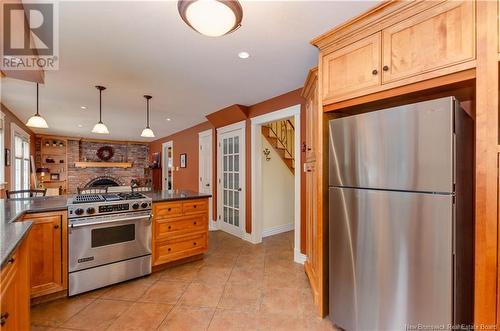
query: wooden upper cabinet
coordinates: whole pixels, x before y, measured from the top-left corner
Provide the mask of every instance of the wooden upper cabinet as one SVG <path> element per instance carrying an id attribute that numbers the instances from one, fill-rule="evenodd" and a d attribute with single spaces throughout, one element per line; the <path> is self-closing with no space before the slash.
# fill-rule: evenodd
<path id="1" fill-rule="evenodd" d="M 67 283 L 66 270 L 67 266 L 66 259 L 67 254 L 66 245 L 66 239 L 67 233 L 62 234 L 65 228 L 64 216 L 60 214 L 48 213 L 46 214 L 38 214 L 28 215 L 23 219 L 34 222 L 29 235 L 30 265 L 31 297 L 36 297 L 61 291 L 67 288 Z"/>
<path id="2" fill-rule="evenodd" d="M 318 144 L 318 125 L 317 125 L 319 109 L 318 80 L 318 68 L 314 68 L 310 70 L 303 89 L 302 94 L 305 100 L 306 125 L 306 131 L 303 148 L 304 148 L 306 156 L 305 162 L 312 162 L 316 160 L 316 156 Z"/>
<path id="3" fill-rule="evenodd" d="M 327 100 L 334 101 L 347 95 L 351 95 L 368 88 L 380 85 L 381 81 L 380 69 L 381 59 L 381 33 L 377 33 L 373 35 L 360 40 L 340 49 L 329 52 L 325 50 L 322 60 L 322 87 L 323 101 Z"/>
<path id="4" fill-rule="evenodd" d="M 417 14 L 409 18 L 387 28 L 382 31 L 382 69 L 383 84 L 443 68 L 475 59 L 475 1 L 447 1 Z"/>

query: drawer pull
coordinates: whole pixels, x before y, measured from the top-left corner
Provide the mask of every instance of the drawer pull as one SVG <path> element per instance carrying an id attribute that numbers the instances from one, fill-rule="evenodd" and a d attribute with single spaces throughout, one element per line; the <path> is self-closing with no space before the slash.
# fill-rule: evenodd
<path id="1" fill-rule="evenodd" d="M 171 248 L 168 248 L 169 253 L 171 250 Z"/>
<path id="2" fill-rule="evenodd" d="M 192 223 L 195 225 L 198 223 L 195 221 Z"/>
<path id="3" fill-rule="evenodd" d="M 169 231 L 171 228 L 171 226 L 168 226 Z"/>
<path id="4" fill-rule="evenodd" d="M 171 210 L 171 208 L 169 208 L 166 210 L 170 212 Z"/>
<path id="5" fill-rule="evenodd" d="M 195 242 L 193 242 L 193 245 L 196 246 L 198 244 Z"/>
<path id="6" fill-rule="evenodd" d="M 196 208 L 197 206 L 198 205 L 193 205 L 193 208 Z"/>
<path id="7" fill-rule="evenodd" d="M 14 263 L 15 259 L 16 258 L 12 257 L 8 260 L 9 265 L 10 264 Z"/>
<path id="8" fill-rule="evenodd" d="M 4 326 L 9 316 L 9 313 L 7 312 L 0 314 L 0 326 Z"/>
<path id="9" fill-rule="evenodd" d="M 54 225 L 54 229 L 58 229 L 59 227 L 59 225 Z"/>
<path id="10" fill-rule="evenodd" d="M 377 75 L 378 74 L 378 70 L 374 69 L 372 72 L 372 75 Z"/>

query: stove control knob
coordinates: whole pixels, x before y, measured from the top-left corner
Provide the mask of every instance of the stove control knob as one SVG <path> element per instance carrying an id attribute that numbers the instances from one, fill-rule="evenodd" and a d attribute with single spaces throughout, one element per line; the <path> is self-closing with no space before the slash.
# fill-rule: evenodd
<path id="1" fill-rule="evenodd" d="M 95 208 L 91 207 L 87 208 L 86 212 L 89 214 L 94 214 L 95 212 Z"/>
<path id="2" fill-rule="evenodd" d="M 142 209 L 143 208 L 147 208 L 148 207 L 148 203 L 144 202 L 141 204 Z"/>
<path id="3" fill-rule="evenodd" d="M 84 214 L 84 210 L 81 208 L 79 208 L 75 210 L 75 214 L 79 216 Z"/>
<path id="4" fill-rule="evenodd" d="M 138 209 L 139 208 L 139 204 L 138 203 L 134 203 L 132 206 L 133 209 Z"/>

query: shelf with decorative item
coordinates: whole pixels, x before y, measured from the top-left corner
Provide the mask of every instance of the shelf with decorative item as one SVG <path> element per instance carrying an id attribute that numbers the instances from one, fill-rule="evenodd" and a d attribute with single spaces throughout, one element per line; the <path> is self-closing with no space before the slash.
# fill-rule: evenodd
<path id="1" fill-rule="evenodd" d="M 80 168 L 130 168 L 132 167 L 132 163 L 130 162 L 75 162 L 75 167 Z"/>

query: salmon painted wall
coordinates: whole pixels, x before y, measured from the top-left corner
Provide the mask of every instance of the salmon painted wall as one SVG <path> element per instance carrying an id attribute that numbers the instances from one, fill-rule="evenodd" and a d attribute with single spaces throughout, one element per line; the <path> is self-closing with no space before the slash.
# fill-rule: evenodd
<path id="1" fill-rule="evenodd" d="M 9 148 L 11 151 L 11 156 L 13 156 L 12 144 L 11 139 L 11 124 L 14 123 L 30 135 L 30 153 L 34 158 L 35 148 L 35 136 L 34 132 L 30 129 L 18 118 L 4 105 L 0 103 L 1 111 L 5 116 L 4 121 L 5 130 L 4 131 L 4 144 L 5 148 Z M 11 184 L 11 166 L 5 166 L 5 180 L 7 184 L 5 185 L 5 189 L 10 190 Z M 1 153 L 5 153 L 2 150 Z M 0 197 L 2 194 L 0 191 Z"/>
<path id="2" fill-rule="evenodd" d="M 161 147 L 162 143 L 173 140 L 174 148 L 174 167 L 179 166 L 180 153 L 188 153 L 188 167 L 178 171 L 174 171 L 174 189 L 186 189 L 198 191 L 198 133 L 209 129 L 213 129 L 213 215 L 215 221 L 217 218 L 217 197 L 216 186 L 217 171 L 216 166 L 217 162 L 216 153 L 217 147 L 215 126 L 211 123 L 225 123 L 224 125 L 228 125 L 233 123 L 227 123 L 228 117 L 226 112 L 216 112 L 209 115 L 210 122 L 204 122 L 196 126 L 184 130 L 169 136 L 156 140 L 150 144 L 150 153 L 161 152 Z M 301 141 L 297 142 L 301 144 L 305 135 L 305 100 L 300 96 L 302 88 L 286 93 L 245 108 L 246 114 L 246 127 L 245 138 L 246 142 L 245 151 L 246 185 L 245 196 L 246 206 L 246 232 L 251 234 L 251 179 L 251 118 L 286 108 L 297 104 L 301 104 Z M 305 253 L 305 199 L 301 198 L 301 251 Z M 155 169 L 153 172 L 153 184 L 156 189 L 161 189 L 161 169 Z M 305 157 L 304 153 L 301 153 L 301 168 L 296 170 L 301 172 L 301 196 L 305 196 L 305 175 L 301 170 Z M 239 117 L 232 122 L 235 123 L 241 120 Z M 224 115 L 224 119 L 216 117 Z"/>

